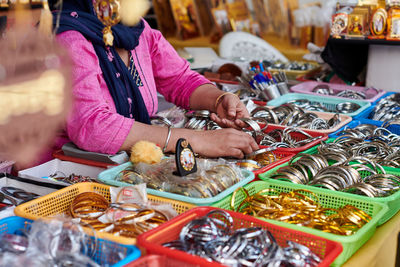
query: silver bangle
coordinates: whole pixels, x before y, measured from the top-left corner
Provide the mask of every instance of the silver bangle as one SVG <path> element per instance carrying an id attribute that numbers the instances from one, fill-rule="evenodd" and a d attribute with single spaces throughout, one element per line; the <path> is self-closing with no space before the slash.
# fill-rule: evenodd
<path id="1" fill-rule="evenodd" d="M 165 144 L 162 150 L 163 152 L 164 154 L 166 150 L 171 137 L 171 134 L 172 130 L 170 125 L 168 128 L 168 132 Z"/>

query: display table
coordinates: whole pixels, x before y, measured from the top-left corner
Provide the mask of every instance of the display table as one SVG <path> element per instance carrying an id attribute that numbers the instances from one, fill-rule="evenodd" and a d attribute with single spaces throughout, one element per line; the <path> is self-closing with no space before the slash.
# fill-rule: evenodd
<path id="1" fill-rule="evenodd" d="M 344 267 L 379 266 L 395 266 L 396 260 L 397 248 L 397 244 L 398 234 L 400 230 L 400 211 L 390 220 L 383 225 L 377 228 L 377 230 L 371 239 L 360 248 L 343 266 Z"/>
<path id="2" fill-rule="evenodd" d="M 277 36 L 273 35 L 269 35 L 264 38 L 266 41 L 277 49 L 290 60 L 302 60 L 302 58 L 308 51 L 308 50 L 300 48 L 296 46 L 292 46 L 287 40 L 284 40 Z M 175 37 L 170 37 L 166 39 L 172 44 L 172 46 L 176 49 L 187 47 L 210 47 L 214 49 L 218 54 L 219 43 L 210 43 L 210 36 L 204 36 L 203 37 L 199 37 L 186 40 L 181 40 Z"/>

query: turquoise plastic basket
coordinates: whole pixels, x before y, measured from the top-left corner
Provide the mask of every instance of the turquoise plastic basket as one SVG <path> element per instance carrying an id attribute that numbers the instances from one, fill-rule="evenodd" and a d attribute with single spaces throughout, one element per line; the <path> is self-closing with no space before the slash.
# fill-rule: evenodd
<path id="1" fill-rule="evenodd" d="M 357 103 L 360 107 L 357 111 L 350 113 L 342 113 L 345 115 L 353 117 L 356 116 L 366 109 L 372 105 L 367 101 L 337 98 L 333 97 L 329 98 L 321 96 L 310 95 L 306 94 L 294 93 L 290 93 L 280 96 L 279 98 L 272 100 L 267 103 L 268 106 L 279 106 L 287 103 L 290 101 L 295 100 L 306 99 L 312 103 L 316 103 L 321 104 L 328 109 L 328 112 L 336 113 L 336 105 L 340 103 L 347 102 Z"/>
<path id="2" fill-rule="evenodd" d="M 102 266 L 121 267 L 126 265 L 126 264 L 139 258 L 141 254 L 140 249 L 133 245 L 124 245 L 116 243 L 106 240 L 98 238 L 96 251 L 92 258 L 95 262 Z M 33 221 L 22 217 L 12 216 L 0 220 L 0 235 L 4 233 L 16 234 L 22 230 L 29 230 Z M 109 257 L 109 255 L 103 253 L 108 250 L 109 251 L 113 251 L 116 253 L 125 253 L 126 257 L 122 260 L 117 262 L 117 257 Z"/>
<path id="3" fill-rule="evenodd" d="M 239 187 L 241 187 L 251 182 L 256 176 L 250 171 L 242 169 L 242 173 L 244 177 L 243 180 L 215 196 L 211 198 L 195 198 L 179 195 L 174 193 L 164 192 L 152 189 L 147 188 L 147 193 L 150 194 L 166 198 L 177 200 L 184 202 L 190 203 L 199 206 L 209 206 L 214 203 L 219 201 L 227 196 L 233 192 Z M 104 171 L 99 174 L 98 180 L 109 185 L 121 187 L 124 186 L 130 186 L 133 184 L 122 182 L 115 180 L 115 179 L 120 172 L 130 166 L 132 164 L 128 162 L 110 169 Z"/>
<path id="4" fill-rule="evenodd" d="M 377 225 L 382 225 L 394 216 L 400 209 L 400 190 L 389 196 L 385 197 L 381 197 L 373 198 L 366 196 L 358 195 L 344 192 L 332 191 L 328 189 L 316 187 L 308 185 L 299 185 L 292 183 L 288 181 L 277 180 L 269 178 L 280 168 L 288 165 L 289 163 L 287 162 L 266 172 L 259 175 L 259 179 L 270 182 L 274 181 L 278 182 L 283 186 L 287 185 L 293 187 L 293 186 L 322 193 L 327 192 L 335 192 L 337 195 L 345 197 L 350 197 L 356 200 L 373 202 L 378 203 L 385 205 L 389 208 L 379 221 Z M 388 167 L 383 167 L 388 174 L 392 174 L 400 177 L 400 169 Z M 310 149 L 304 152 L 306 154 L 314 154 L 318 152 L 318 146 Z M 364 177 L 365 176 L 370 174 L 365 171 L 361 171 L 361 175 Z"/>
<path id="5" fill-rule="evenodd" d="M 339 195 L 334 191 L 322 192 L 311 189 L 317 196 L 321 205 L 327 208 L 337 208 L 349 204 L 357 207 L 368 213 L 372 217 L 371 221 L 366 224 L 354 234 L 350 236 L 342 236 L 324 232 L 319 230 L 278 221 L 260 218 L 259 219 L 264 220 L 277 225 L 295 230 L 312 234 L 341 243 L 343 247 L 343 251 L 332 265 L 335 266 L 340 266 L 345 262 L 366 242 L 372 237 L 379 222 L 388 209 L 386 205 L 379 203 L 355 199 L 351 197 Z M 283 185 L 274 181 L 270 181 L 266 182 L 262 181 L 256 181 L 245 186 L 245 188 L 251 196 L 259 192 L 264 189 L 273 189 L 279 192 L 290 192 L 299 188 L 292 184 L 286 183 Z M 231 210 L 231 201 L 232 195 L 231 195 L 212 206 L 224 209 Z M 239 191 L 235 197 L 235 208 L 247 197 L 243 191 Z M 304 192 L 305 195 L 311 196 L 311 194 Z"/>

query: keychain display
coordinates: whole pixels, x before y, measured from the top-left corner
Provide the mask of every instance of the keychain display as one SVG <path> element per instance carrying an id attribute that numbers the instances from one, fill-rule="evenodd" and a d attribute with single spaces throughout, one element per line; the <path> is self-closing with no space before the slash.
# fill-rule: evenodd
<path id="1" fill-rule="evenodd" d="M 227 212 L 220 210 L 216 210 L 210 212 L 206 215 L 190 222 L 182 228 L 178 240 L 162 244 L 163 246 L 184 251 L 188 253 L 202 257 L 210 261 L 218 262 L 227 266 L 270 266 L 271 264 L 278 266 L 317 266 L 322 260 L 307 247 L 291 241 L 287 241 L 287 247 L 281 247 L 270 232 L 259 227 L 251 227 L 234 230 L 233 225 L 233 219 Z"/>

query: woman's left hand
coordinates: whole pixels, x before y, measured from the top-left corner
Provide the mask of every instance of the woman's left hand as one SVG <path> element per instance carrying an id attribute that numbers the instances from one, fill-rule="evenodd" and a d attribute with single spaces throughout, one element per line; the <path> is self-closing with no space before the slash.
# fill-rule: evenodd
<path id="1" fill-rule="evenodd" d="M 214 113 L 211 114 L 211 119 L 215 122 L 220 126 L 224 128 L 232 128 L 241 129 L 246 126 L 244 122 L 239 119 L 250 116 L 244 104 L 240 100 L 238 96 L 234 94 L 225 94 L 222 98 L 217 104 L 216 109 L 216 114 Z"/>

